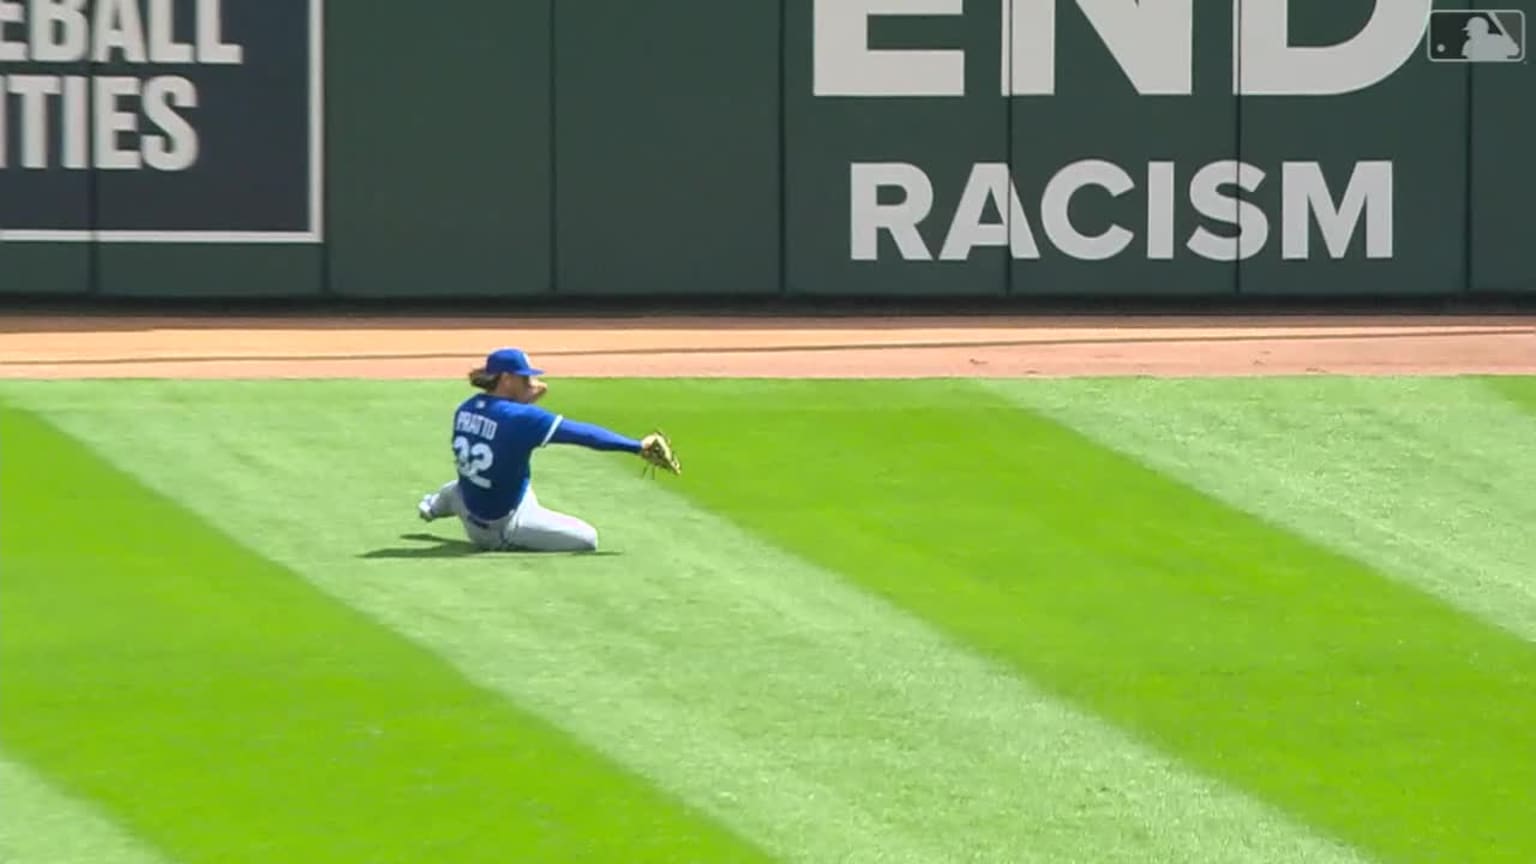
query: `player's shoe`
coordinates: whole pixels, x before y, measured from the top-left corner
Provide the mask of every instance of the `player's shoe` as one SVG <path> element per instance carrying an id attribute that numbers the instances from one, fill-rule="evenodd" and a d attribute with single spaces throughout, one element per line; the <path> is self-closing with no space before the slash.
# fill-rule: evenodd
<path id="1" fill-rule="evenodd" d="M 420 518 L 426 522 L 430 522 L 439 517 L 433 513 L 433 508 L 436 502 L 436 493 L 429 493 L 422 498 L 418 506 L 418 513 Z"/>

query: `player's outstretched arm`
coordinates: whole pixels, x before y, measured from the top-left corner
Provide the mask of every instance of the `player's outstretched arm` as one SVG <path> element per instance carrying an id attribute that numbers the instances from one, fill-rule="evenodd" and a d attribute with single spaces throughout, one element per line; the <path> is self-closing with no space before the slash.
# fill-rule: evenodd
<path id="1" fill-rule="evenodd" d="M 652 466 L 665 469 L 675 474 L 681 473 L 681 469 L 670 442 L 661 433 L 653 433 L 638 441 L 595 425 L 562 419 L 558 422 L 549 439 L 551 443 L 573 444 L 597 450 L 630 452 L 638 455 Z"/>
<path id="2" fill-rule="evenodd" d="M 643 447 L 641 442 L 597 425 L 566 419 L 561 419 L 549 439 L 550 443 L 575 445 L 602 451 L 616 451 L 639 453 Z"/>

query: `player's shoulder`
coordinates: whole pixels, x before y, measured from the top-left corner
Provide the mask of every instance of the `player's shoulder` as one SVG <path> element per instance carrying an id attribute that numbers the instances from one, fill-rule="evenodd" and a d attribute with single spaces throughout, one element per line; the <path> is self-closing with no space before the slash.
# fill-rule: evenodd
<path id="1" fill-rule="evenodd" d="M 540 406 L 521 403 L 508 399 L 493 398 L 488 400 L 489 404 L 484 410 L 498 419 L 517 421 L 528 423 L 546 422 L 555 416 L 551 412 Z"/>

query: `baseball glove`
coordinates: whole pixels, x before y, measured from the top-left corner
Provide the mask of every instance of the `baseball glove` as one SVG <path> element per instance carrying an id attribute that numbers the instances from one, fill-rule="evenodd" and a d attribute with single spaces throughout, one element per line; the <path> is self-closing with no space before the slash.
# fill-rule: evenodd
<path id="1" fill-rule="evenodd" d="M 657 468 L 664 469 L 675 475 L 681 473 L 681 468 L 670 441 L 660 430 L 641 439 L 641 449 L 639 453 L 653 477 Z"/>

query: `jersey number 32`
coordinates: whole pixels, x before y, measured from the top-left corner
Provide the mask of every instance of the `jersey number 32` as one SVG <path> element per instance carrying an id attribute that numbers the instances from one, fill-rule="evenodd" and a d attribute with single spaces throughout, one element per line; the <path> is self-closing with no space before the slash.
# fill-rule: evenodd
<path id="1" fill-rule="evenodd" d="M 456 456 L 459 473 L 471 483 L 481 488 L 491 489 L 492 483 L 488 478 L 482 477 L 481 473 L 490 469 L 494 459 L 493 450 L 483 442 L 477 442 L 472 445 L 465 436 L 458 436 L 453 439 L 452 445 Z"/>

